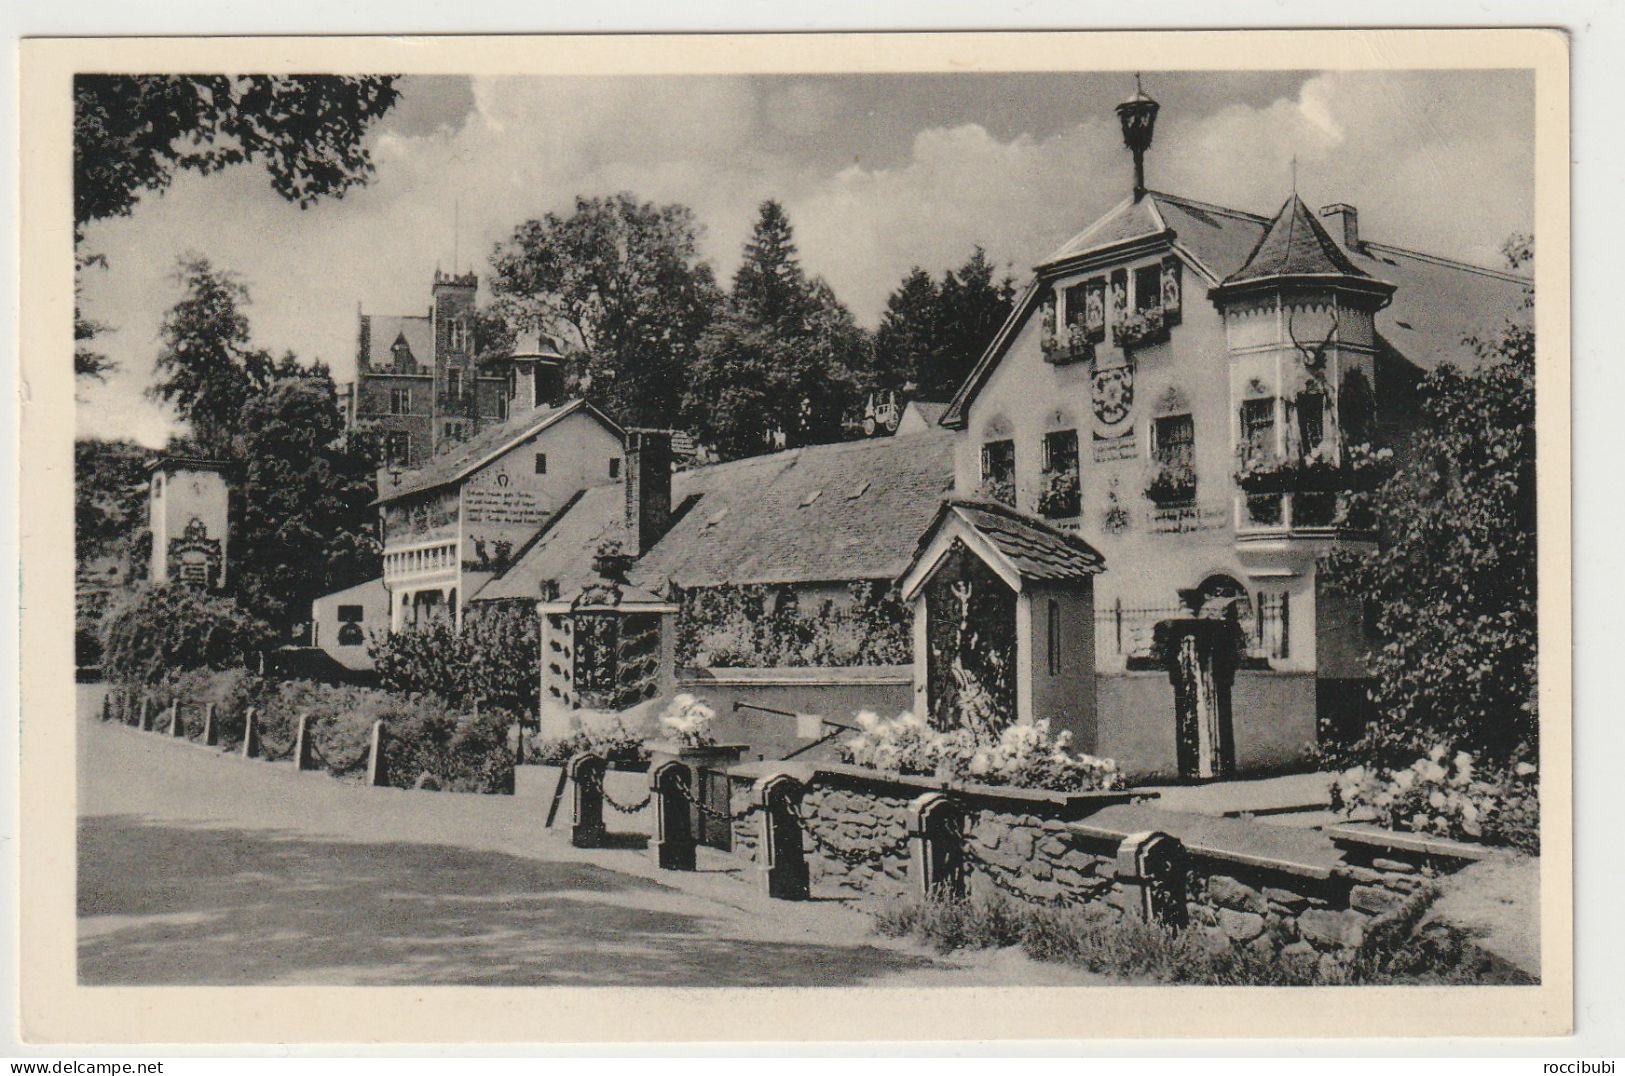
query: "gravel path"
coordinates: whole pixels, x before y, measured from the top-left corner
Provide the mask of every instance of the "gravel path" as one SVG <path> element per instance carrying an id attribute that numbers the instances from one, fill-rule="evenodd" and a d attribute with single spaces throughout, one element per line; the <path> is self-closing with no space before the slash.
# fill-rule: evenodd
<path id="1" fill-rule="evenodd" d="M 319 774 L 296 774 L 288 764 L 249 761 L 92 719 L 100 689 L 80 687 L 79 976 L 87 984 L 401 984 L 731 986 L 1079 984 L 1101 981 L 1079 970 L 1034 963 L 1011 951 L 946 957 L 868 934 L 868 916 L 838 901 L 791 904 L 766 900 L 747 864 L 720 854 L 705 854 L 694 875 L 658 872 L 636 848 L 585 851 L 569 848 L 564 831 L 541 828 L 545 803 L 524 799 L 362 788 Z"/>

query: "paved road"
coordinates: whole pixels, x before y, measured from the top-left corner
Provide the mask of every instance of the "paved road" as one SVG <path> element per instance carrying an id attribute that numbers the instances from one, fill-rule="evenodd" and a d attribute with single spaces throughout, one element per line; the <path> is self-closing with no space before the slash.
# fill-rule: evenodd
<path id="1" fill-rule="evenodd" d="M 79 975 L 86 984 L 389 984 L 737 986 L 1050 984 L 1092 982 L 1083 972 L 1030 962 L 1013 951 L 948 958 L 867 934 L 867 916 L 836 902 L 788 905 L 761 896 L 737 860 L 717 854 L 694 875 L 661 874 L 637 849 L 583 852 L 569 847 L 562 833 L 541 829 L 536 800 L 361 788 L 279 763 L 251 762 L 91 719 L 98 689 L 83 687 L 80 700 Z"/>

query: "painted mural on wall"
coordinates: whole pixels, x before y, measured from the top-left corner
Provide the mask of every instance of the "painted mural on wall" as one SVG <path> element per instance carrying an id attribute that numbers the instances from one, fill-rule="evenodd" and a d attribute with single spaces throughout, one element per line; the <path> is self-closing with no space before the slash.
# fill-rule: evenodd
<path id="1" fill-rule="evenodd" d="M 1016 710 L 1015 688 L 1016 642 L 1015 634 L 1016 594 L 958 539 L 927 585 L 927 687 L 930 724 L 940 730 L 968 729 L 982 739 L 995 738 L 1014 718 Z"/>
<path id="2" fill-rule="evenodd" d="M 511 466 L 516 456 L 498 462 L 471 477 L 462 489 L 464 539 L 461 557 L 465 571 L 498 571 L 508 563 L 515 549 L 547 520 L 550 514 L 548 499 L 536 486 L 536 479 Z"/>
<path id="3" fill-rule="evenodd" d="M 223 557 L 220 540 L 208 538 L 206 527 L 199 518 L 193 517 L 184 528 L 182 536 L 169 540 L 167 554 L 167 575 L 169 579 L 193 586 L 211 589 L 219 586 L 222 581 Z"/>
<path id="4" fill-rule="evenodd" d="M 1102 462 L 1130 458 L 1136 454 L 1136 440 L 1134 424 L 1135 370 L 1132 355 L 1125 353 L 1099 354 L 1091 375 L 1092 435 L 1095 462 Z"/>

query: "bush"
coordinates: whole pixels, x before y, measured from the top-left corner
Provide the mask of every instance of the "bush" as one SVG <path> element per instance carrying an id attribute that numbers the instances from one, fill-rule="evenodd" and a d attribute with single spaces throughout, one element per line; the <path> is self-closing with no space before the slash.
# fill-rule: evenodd
<path id="1" fill-rule="evenodd" d="M 461 632 L 448 620 L 436 620 L 420 627 L 375 638 L 368 647 L 381 687 L 405 695 L 433 695 L 467 709 L 492 707 L 533 718 L 538 706 L 539 627 L 534 607 L 527 603 L 473 605 L 466 614 Z"/>
<path id="2" fill-rule="evenodd" d="M 907 712 L 887 721 L 867 711 L 858 715 L 860 732 L 839 744 L 842 761 L 883 771 L 921 775 L 941 774 L 962 782 L 1075 792 L 1120 788 L 1123 782 L 1114 760 L 1069 752 L 1071 736 L 1067 730 L 1052 734 L 1048 720 L 1010 725 L 997 734 L 979 737 L 968 729 L 945 733 L 930 728 L 923 720 Z"/>
<path id="3" fill-rule="evenodd" d="M 659 723 L 663 734 L 684 747 L 697 748 L 713 746 L 717 741 L 711 730 L 715 717 L 715 710 L 691 694 L 679 693 L 659 718 Z"/>
<path id="4" fill-rule="evenodd" d="M 156 685 L 172 672 L 202 668 L 221 670 L 244 665 L 252 653 L 268 643 L 270 628 L 239 608 L 233 599 L 210 595 L 200 589 L 180 584 L 148 584 L 134 590 L 126 601 L 104 618 L 103 672 L 110 681 Z"/>
<path id="5" fill-rule="evenodd" d="M 607 726 L 591 729 L 580 729 L 567 736 L 537 741 L 526 754 L 525 761 L 530 764 L 565 765 L 576 755 L 589 752 L 600 756 L 613 765 L 647 765 L 651 754 L 642 736 L 632 732 L 618 720 Z"/>
<path id="6" fill-rule="evenodd" d="M 1194 931 L 1177 931 L 1159 924 L 1113 916 L 1104 905 L 1090 904 L 1072 907 L 1038 907 L 1017 903 L 997 894 L 987 897 L 892 901 L 873 910 L 875 931 L 888 936 L 916 938 L 942 951 L 1019 946 L 1033 959 L 1077 965 L 1094 972 L 1140 982 L 1218 985 L 1368 985 L 1414 983 L 1471 984 L 1531 982 L 1527 976 L 1488 957 L 1460 931 L 1435 922 L 1416 932 L 1413 925 L 1371 941 L 1347 963 L 1323 969 L 1315 957 L 1266 956 L 1244 949 L 1215 950 Z"/>
<path id="7" fill-rule="evenodd" d="M 1502 769 L 1477 765 L 1469 752 L 1457 751 L 1452 758 L 1448 748 L 1436 744 L 1425 756 L 1402 768 L 1392 770 L 1357 766 L 1344 771 L 1332 785 L 1333 805 L 1356 817 L 1370 819 L 1388 828 L 1509 846 L 1537 855 L 1539 848 L 1538 803 L 1538 771 L 1533 764 L 1522 760 Z"/>

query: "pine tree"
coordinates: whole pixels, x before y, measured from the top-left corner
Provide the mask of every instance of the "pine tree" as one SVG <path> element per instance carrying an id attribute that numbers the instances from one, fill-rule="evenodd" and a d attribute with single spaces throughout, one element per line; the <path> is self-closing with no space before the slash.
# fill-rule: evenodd
<path id="1" fill-rule="evenodd" d="M 914 267 L 890 297 L 875 342 L 874 388 L 909 390 L 920 399 L 945 400 L 951 397 L 969 374 L 1011 312 L 1014 301 L 1014 283 L 1008 275 L 996 279 L 995 268 L 979 245 L 962 266 L 946 271 L 938 284 L 921 268 Z"/>
<path id="2" fill-rule="evenodd" d="M 781 204 L 770 198 L 761 204 L 757 222 L 744 248 L 744 259 L 734 278 L 731 300 L 736 311 L 760 324 L 793 331 L 799 328 L 809 306 L 808 282 L 802 270 L 790 223 Z"/>

